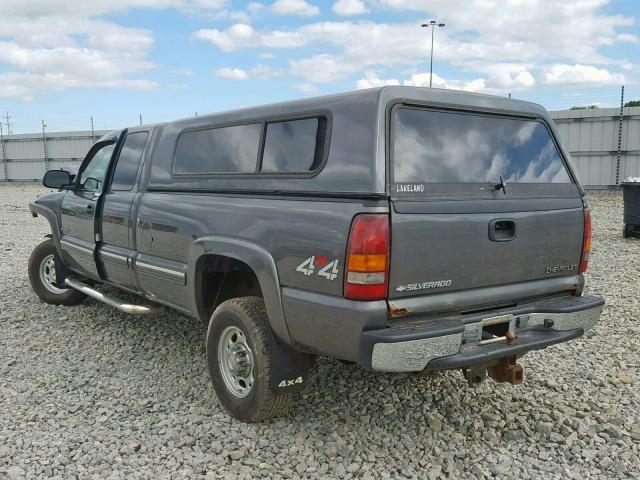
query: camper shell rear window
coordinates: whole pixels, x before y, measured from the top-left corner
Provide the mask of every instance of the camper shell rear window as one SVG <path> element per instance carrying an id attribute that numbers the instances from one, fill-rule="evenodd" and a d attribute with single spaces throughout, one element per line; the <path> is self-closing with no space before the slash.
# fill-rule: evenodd
<path id="1" fill-rule="evenodd" d="M 440 192 L 447 188 L 442 185 L 467 185 L 467 190 L 481 191 L 503 182 L 512 186 L 513 192 L 542 191 L 550 184 L 548 191 L 564 191 L 566 187 L 552 185 L 572 185 L 573 181 L 559 150 L 548 128 L 542 121 L 533 118 L 513 117 L 481 113 L 440 110 L 409 106 L 401 106 L 393 110 L 391 123 L 391 148 L 392 182 L 397 192 Z"/>

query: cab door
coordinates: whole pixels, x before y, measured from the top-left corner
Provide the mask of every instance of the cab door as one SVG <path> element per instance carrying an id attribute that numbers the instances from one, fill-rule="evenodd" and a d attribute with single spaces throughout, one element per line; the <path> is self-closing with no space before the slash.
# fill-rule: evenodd
<path id="1" fill-rule="evenodd" d="M 149 130 L 129 129 L 119 149 L 109 184 L 102 199 L 102 212 L 99 220 L 101 224 L 101 243 L 99 247 L 99 257 L 106 280 L 119 286 L 135 290 L 135 284 L 131 266 L 134 255 L 133 223 L 131 217 L 131 210 L 134 199 L 137 194 L 137 181 L 144 152 L 149 136 Z"/>
<path id="2" fill-rule="evenodd" d="M 64 195 L 61 206 L 61 245 L 66 265 L 72 270 L 85 276 L 96 279 L 100 278 L 95 256 L 96 244 L 96 220 L 101 197 L 117 141 L 117 136 L 96 143 L 90 150 L 82 165 L 75 181 L 75 188 Z"/>

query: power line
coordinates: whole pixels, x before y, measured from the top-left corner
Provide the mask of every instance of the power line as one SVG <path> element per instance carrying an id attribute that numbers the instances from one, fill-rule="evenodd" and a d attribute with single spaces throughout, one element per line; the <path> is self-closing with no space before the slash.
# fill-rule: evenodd
<path id="1" fill-rule="evenodd" d="M 5 122 L 7 129 L 7 135 L 9 135 L 12 133 L 10 119 L 12 118 L 8 111 L 6 111 L 4 117 L 6 121 Z"/>
<path id="2" fill-rule="evenodd" d="M 4 135 L 3 131 L 2 122 L 0 122 L 0 141 L 1 155 L 3 170 L 3 178 L 6 182 L 8 179 L 7 169 L 6 162 L 6 153 L 4 139 Z"/>

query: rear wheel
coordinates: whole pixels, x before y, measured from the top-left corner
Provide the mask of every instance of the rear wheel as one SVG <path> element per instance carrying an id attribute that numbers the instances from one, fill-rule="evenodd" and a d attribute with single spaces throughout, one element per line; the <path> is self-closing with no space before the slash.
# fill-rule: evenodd
<path id="1" fill-rule="evenodd" d="M 285 412 L 295 392 L 285 391 L 277 393 L 270 387 L 274 382 L 275 371 L 272 367 L 273 353 L 270 347 L 268 318 L 263 300 L 257 297 L 242 297 L 225 301 L 216 308 L 211 318 L 207 333 L 206 345 L 208 369 L 216 393 L 224 408 L 237 419 L 247 422 L 256 422 L 277 416 Z"/>
<path id="2" fill-rule="evenodd" d="M 78 304 L 86 298 L 84 294 L 74 289 L 66 288 L 59 288 L 56 283 L 57 279 L 55 262 L 53 241 L 49 239 L 39 244 L 33 251 L 29 259 L 28 269 L 29 279 L 33 290 L 42 301 L 46 303 L 58 305 L 65 305 L 69 306 Z"/>
<path id="3" fill-rule="evenodd" d="M 624 224 L 623 229 L 623 238 L 629 238 L 631 235 L 633 230 L 633 226 L 631 225 Z"/>

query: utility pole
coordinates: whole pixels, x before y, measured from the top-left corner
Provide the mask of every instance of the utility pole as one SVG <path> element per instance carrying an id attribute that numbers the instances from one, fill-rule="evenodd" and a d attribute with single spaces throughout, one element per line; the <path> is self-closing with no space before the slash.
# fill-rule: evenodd
<path id="1" fill-rule="evenodd" d="M 3 168 L 3 180 L 8 181 L 7 169 L 6 164 L 6 154 L 4 140 L 4 134 L 2 124 L 2 122 L 0 122 L 0 142 L 1 156 Z"/>
<path id="2" fill-rule="evenodd" d="M 4 119 L 5 117 L 5 121 L 7 128 L 7 135 L 9 135 L 12 133 L 11 128 L 10 119 L 12 118 L 9 114 L 9 112 L 5 112 Z"/>
<path id="3" fill-rule="evenodd" d="M 90 118 L 91 127 L 92 143 L 95 143 L 95 134 L 94 123 L 94 119 L 92 115 Z"/>
<path id="4" fill-rule="evenodd" d="M 141 127 L 142 123 L 142 116 L 143 115 L 139 114 L 139 124 Z"/>
<path id="5" fill-rule="evenodd" d="M 48 160 L 47 141 L 46 136 L 45 129 L 47 125 L 45 123 L 43 119 L 42 121 L 42 134 L 43 142 L 44 160 L 45 172 L 49 170 L 48 165 Z"/>
<path id="6" fill-rule="evenodd" d="M 434 32 L 436 26 L 441 28 L 445 27 L 445 23 L 439 23 L 432 19 L 429 23 L 422 24 L 421 27 L 425 28 L 431 28 L 431 42 L 430 65 L 430 71 L 429 84 L 429 88 L 432 88 L 432 84 L 433 62 L 434 40 Z"/>
<path id="7" fill-rule="evenodd" d="M 616 175 L 616 190 L 620 182 L 621 153 L 622 149 L 622 141 L 623 123 L 623 119 L 624 111 L 623 113 L 624 103 L 624 84 L 621 88 L 621 92 L 620 109 L 619 118 L 618 139 L 617 152 Z"/>

